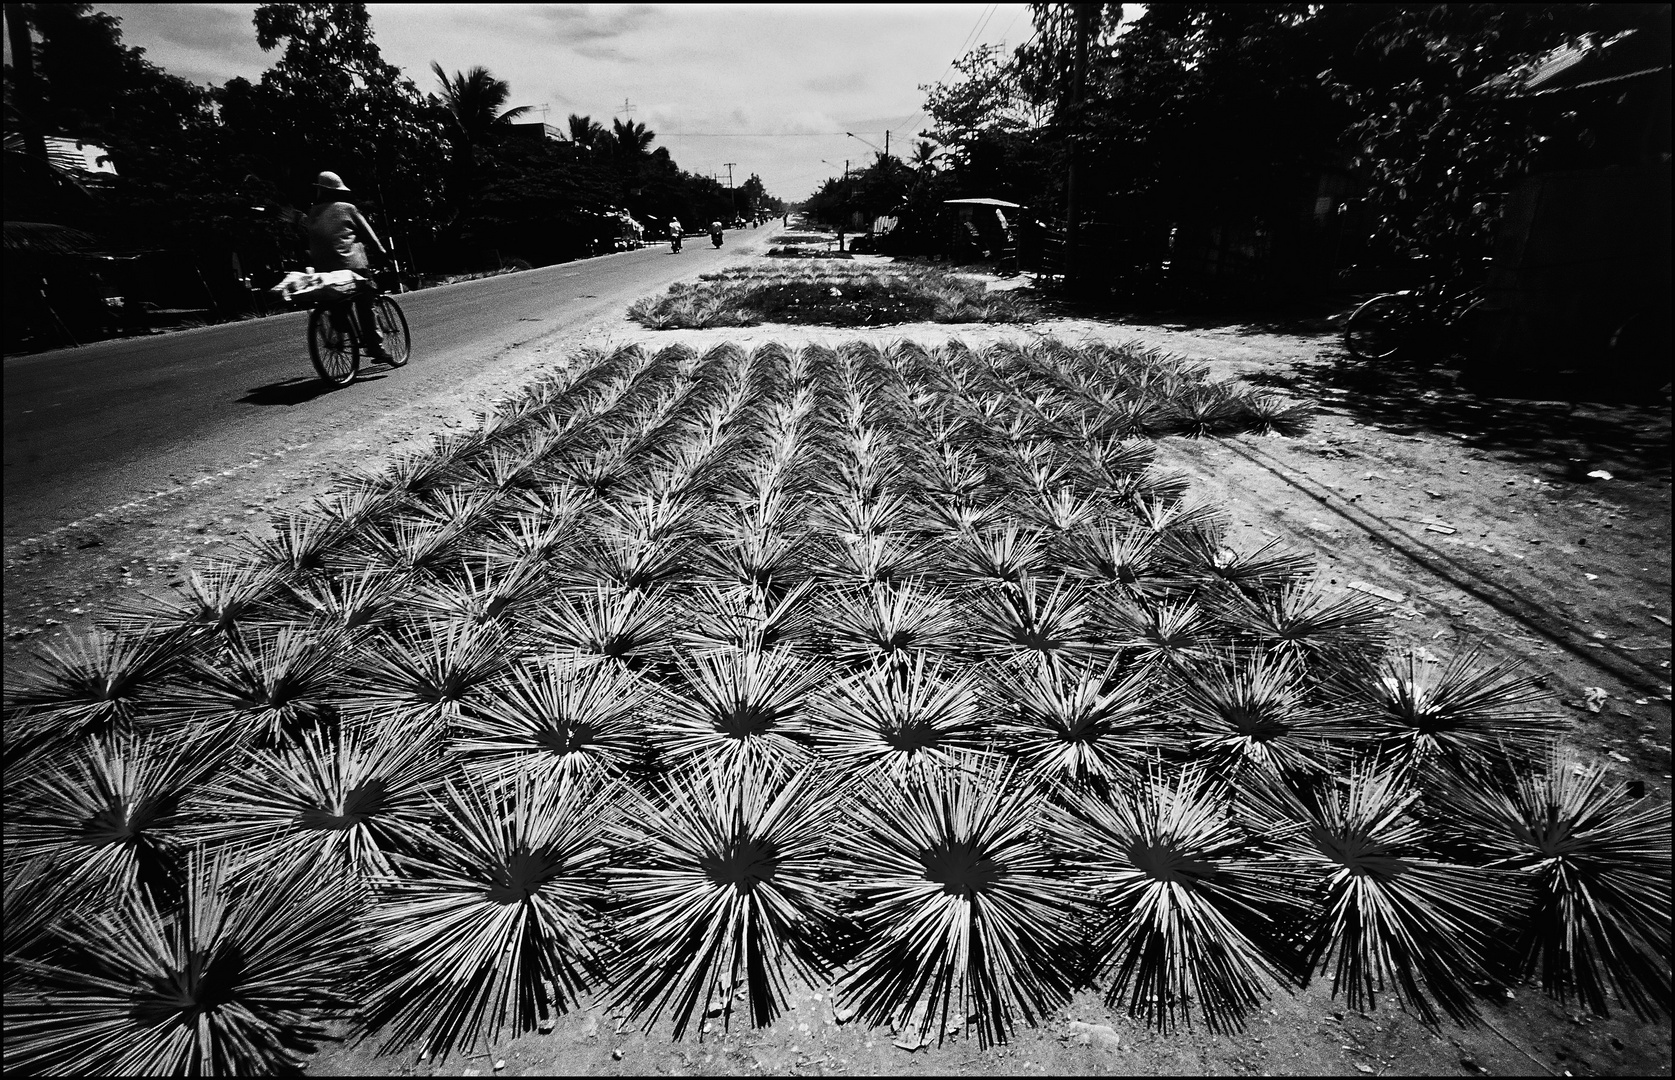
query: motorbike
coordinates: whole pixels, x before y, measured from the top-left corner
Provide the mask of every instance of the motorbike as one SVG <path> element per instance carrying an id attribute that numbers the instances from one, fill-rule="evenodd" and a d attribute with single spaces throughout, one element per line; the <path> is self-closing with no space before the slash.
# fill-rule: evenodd
<path id="1" fill-rule="evenodd" d="M 673 232 L 671 236 L 671 243 L 672 253 L 680 253 L 682 245 L 682 235 L 678 232 Z"/>
<path id="2" fill-rule="evenodd" d="M 722 246 L 723 242 L 722 232 L 718 230 L 711 233 L 711 238 L 714 245 L 718 250 Z"/>

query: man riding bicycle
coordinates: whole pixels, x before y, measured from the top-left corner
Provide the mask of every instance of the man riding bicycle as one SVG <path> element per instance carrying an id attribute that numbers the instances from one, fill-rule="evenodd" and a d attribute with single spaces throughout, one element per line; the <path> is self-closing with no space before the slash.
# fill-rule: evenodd
<path id="1" fill-rule="evenodd" d="M 389 254 L 365 218 L 355 205 L 342 199 L 351 190 L 335 172 L 322 171 L 315 181 L 315 202 L 304 218 L 311 263 L 316 271 L 349 270 L 364 274 L 370 268 L 366 249 L 368 244 L 380 258 L 387 258 Z M 388 364 L 393 359 L 383 344 L 382 333 L 374 316 L 372 290 L 359 292 L 354 301 L 364 345 L 371 359 Z"/>

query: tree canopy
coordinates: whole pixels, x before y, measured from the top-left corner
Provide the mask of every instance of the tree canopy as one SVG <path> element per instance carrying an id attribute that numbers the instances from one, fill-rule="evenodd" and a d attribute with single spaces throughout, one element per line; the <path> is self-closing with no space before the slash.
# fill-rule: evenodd
<path id="1" fill-rule="evenodd" d="M 1159 4 L 1136 11 L 1121 4 L 1031 4 L 1035 34 L 1009 55 L 983 45 L 959 60 L 950 80 L 925 88 L 925 137 L 945 147 L 943 186 L 963 194 L 1008 196 L 1054 216 L 1065 213 L 1067 164 L 1074 154 L 1084 165 L 1084 208 L 1110 219 L 1137 208 L 1163 219 L 1272 220 L 1314 200 L 1323 173 L 1341 174 L 1365 207 L 1372 236 L 1385 252 L 1459 259 L 1487 250 L 1499 197 L 1529 168 L 1564 117 L 1535 118 L 1512 101 L 1521 76 L 1556 46 L 1593 41 L 1654 16 L 1659 5 L 1542 4 Z"/>
<path id="2" fill-rule="evenodd" d="M 373 9 L 363 3 L 270 3 L 257 6 L 251 24 L 256 43 L 274 59 L 262 76 L 205 88 L 166 73 L 122 41 L 120 18 L 74 3 L 7 5 L 7 19 L 21 14 L 40 100 L 25 105 L 9 66 L 6 79 L 7 215 L 25 206 L 13 177 L 46 177 L 49 163 L 24 152 L 25 129 L 80 139 L 108 148 L 117 173 L 95 185 L 34 183 L 46 196 L 31 203 L 31 218 L 88 229 L 109 249 L 177 249 L 202 263 L 229 267 L 228 254 L 274 273 L 295 263 L 301 243 L 294 224 L 318 171 L 337 171 L 403 257 L 419 261 L 427 272 L 480 268 L 485 260 L 545 262 L 581 255 L 615 239 L 613 214 L 624 210 L 653 226 L 674 216 L 706 220 L 729 212 L 726 186 L 684 172 L 643 122 L 570 115 L 563 143 L 515 125 L 531 108 L 513 101 L 510 86 L 482 64 L 449 73 L 433 62 L 434 91 L 428 93 L 382 55 L 374 32 Z"/>

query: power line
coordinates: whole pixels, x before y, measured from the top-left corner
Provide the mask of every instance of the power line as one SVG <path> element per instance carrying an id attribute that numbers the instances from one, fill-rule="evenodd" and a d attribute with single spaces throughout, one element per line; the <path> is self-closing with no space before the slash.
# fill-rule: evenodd
<path id="1" fill-rule="evenodd" d="M 954 57 L 949 62 L 941 76 L 931 85 L 938 85 L 944 80 L 957 62 L 966 55 L 970 47 L 980 35 L 983 28 L 998 8 L 998 4 L 989 4 L 985 13 L 981 13 L 977 21 Z M 927 117 L 922 108 L 912 123 L 907 126 L 913 137 L 917 138 L 916 128 L 921 121 Z"/>
<path id="2" fill-rule="evenodd" d="M 737 132 L 715 133 L 657 131 L 658 138 L 675 137 L 731 138 L 738 137 L 772 137 L 776 138 L 793 137 L 827 137 L 848 134 L 845 130 L 825 132 Z"/>

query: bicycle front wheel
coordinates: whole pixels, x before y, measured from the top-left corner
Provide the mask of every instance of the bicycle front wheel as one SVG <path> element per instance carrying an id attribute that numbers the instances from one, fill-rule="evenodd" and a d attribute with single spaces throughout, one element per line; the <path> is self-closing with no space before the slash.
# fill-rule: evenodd
<path id="1" fill-rule="evenodd" d="M 1412 302 L 1400 294 L 1386 294 L 1367 300 L 1348 317 L 1343 333 L 1344 346 L 1351 355 L 1362 360 L 1384 360 L 1393 356 L 1409 344 L 1415 315 Z"/>
<path id="2" fill-rule="evenodd" d="M 344 386 L 354 381 L 358 373 L 359 355 L 352 333 L 347 329 L 348 313 L 335 313 L 326 307 L 317 307 L 309 314 L 308 337 L 311 361 L 320 378 L 332 386 Z"/>
<path id="3" fill-rule="evenodd" d="M 390 357 L 390 366 L 397 367 L 405 365 L 410 358 L 411 340 L 407 321 L 398 304 L 388 296 L 380 296 L 374 305 L 374 313 L 384 346 Z"/>

